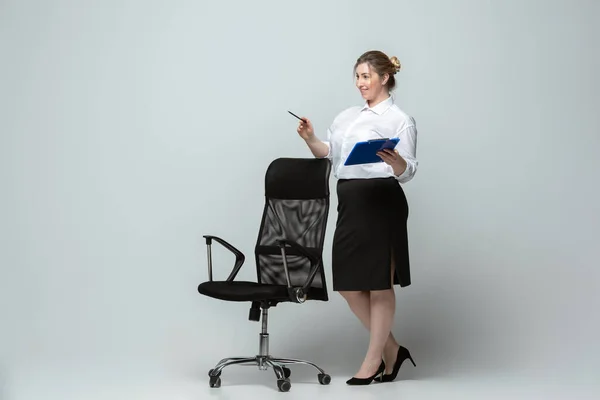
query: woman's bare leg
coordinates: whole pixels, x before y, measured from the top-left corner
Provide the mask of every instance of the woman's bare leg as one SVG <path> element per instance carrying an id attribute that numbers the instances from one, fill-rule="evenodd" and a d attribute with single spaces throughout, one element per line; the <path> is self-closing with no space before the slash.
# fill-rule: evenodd
<path id="1" fill-rule="evenodd" d="M 340 292 L 347 302 L 350 308 L 368 330 L 371 331 L 371 337 L 369 349 L 367 355 L 359 373 L 355 376 L 359 378 L 371 376 L 379 366 L 382 358 L 386 361 L 386 370 L 390 372 L 393 365 L 387 365 L 394 362 L 399 345 L 390 330 L 395 309 L 395 297 L 393 289 L 373 292 L 361 291 L 354 291 Z M 383 345 L 383 350 L 381 343 L 381 335 L 386 331 L 388 332 Z M 373 321 L 373 316 L 375 321 L 375 338 L 371 328 Z"/>
<path id="2" fill-rule="evenodd" d="M 390 334 L 395 308 L 395 298 L 393 289 L 386 289 L 388 290 L 370 291 L 370 341 L 368 350 L 362 365 L 355 377 L 360 378 L 365 378 L 373 375 L 381 363 L 386 342 Z"/>
<path id="3" fill-rule="evenodd" d="M 366 291 L 341 291 L 340 293 L 347 302 L 351 310 L 363 324 L 366 329 L 370 331 L 370 292 Z M 389 346 L 392 350 L 396 346 L 396 352 L 399 345 L 391 332 L 386 342 L 386 347 Z"/>
<path id="4" fill-rule="evenodd" d="M 383 357 L 386 367 L 386 373 L 388 374 L 392 372 L 395 361 L 396 363 L 397 354 L 400 346 L 395 340 L 391 343 L 387 341 L 383 352 Z M 394 291 L 393 284 L 394 286 L 395 268 L 394 252 L 392 250 L 391 259 L 391 280 L 392 286 L 391 291 Z M 391 317 L 393 326 L 393 321 L 395 310 L 395 297 L 394 300 L 394 311 Z"/>
<path id="5" fill-rule="evenodd" d="M 370 353 L 381 347 L 380 343 L 376 342 L 381 338 L 376 338 L 374 343 L 371 327 L 373 308 L 378 309 L 382 312 L 375 311 L 376 317 L 376 324 L 378 328 L 389 331 L 383 347 L 382 354 L 384 360 L 386 364 L 386 373 L 391 373 L 394 364 L 399 346 L 391 331 L 395 309 L 395 294 L 392 285 L 391 289 L 379 292 L 357 291 L 344 291 L 340 292 L 347 302 L 350 308 L 363 324 L 371 333 L 371 338 L 369 350 L 359 373 L 356 377 L 365 377 L 373 374 L 376 370 L 380 363 L 380 357 L 374 368 L 373 372 L 362 376 L 363 369 L 371 370 L 370 366 L 371 362 L 366 359 L 373 357 Z M 394 260 L 392 253 L 391 274 L 392 283 L 394 278 Z M 376 331 L 376 336 L 382 334 Z M 371 301 L 375 296 L 376 302 Z M 383 318 L 382 322 L 378 324 L 378 321 Z"/>

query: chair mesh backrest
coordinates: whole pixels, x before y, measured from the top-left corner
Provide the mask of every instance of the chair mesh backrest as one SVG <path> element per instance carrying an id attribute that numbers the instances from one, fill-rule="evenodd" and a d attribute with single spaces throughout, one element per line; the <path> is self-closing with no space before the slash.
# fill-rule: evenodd
<path id="1" fill-rule="evenodd" d="M 268 168 L 265 179 L 265 204 L 262 221 L 255 250 L 258 278 L 260 283 L 287 285 L 282 257 L 277 242 L 278 238 L 291 240 L 307 248 L 321 259 L 329 209 L 329 187 L 330 163 L 328 159 L 294 159 L 284 158 L 275 160 Z M 307 258 L 288 248 L 286 252 L 292 286 L 302 286 L 308 278 L 311 266 L 310 262 Z M 307 298 L 327 300 L 327 292 L 324 272 L 322 268 L 320 272 L 315 276 Z"/>

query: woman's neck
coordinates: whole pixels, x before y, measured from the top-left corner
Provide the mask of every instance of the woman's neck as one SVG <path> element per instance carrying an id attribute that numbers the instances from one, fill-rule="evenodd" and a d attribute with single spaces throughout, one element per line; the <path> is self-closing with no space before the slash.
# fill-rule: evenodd
<path id="1" fill-rule="evenodd" d="M 387 92 L 383 92 L 373 100 L 367 101 L 368 106 L 371 108 L 375 107 L 378 104 L 386 100 L 390 97 L 390 94 Z"/>

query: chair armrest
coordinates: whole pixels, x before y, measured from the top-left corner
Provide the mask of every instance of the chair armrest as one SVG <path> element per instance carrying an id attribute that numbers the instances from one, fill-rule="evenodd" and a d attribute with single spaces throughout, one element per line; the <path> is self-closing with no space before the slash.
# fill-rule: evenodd
<path id="1" fill-rule="evenodd" d="M 321 263 L 320 264 L 321 259 L 303 246 L 293 241 L 286 239 L 279 239 L 278 243 L 281 249 L 283 258 L 285 272 L 288 285 L 288 291 L 293 301 L 301 303 L 306 300 L 306 294 L 316 274 L 320 267 Z M 287 267 L 287 263 L 285 251 L 286 246 L 289 246 L 294 249 L 299 253 L 309 259 L 311 263 L 311 269 L 308 278 L 302 287 L 293 288 L 291 284 L 291 279 Z"/>
<path id="2" fill-rule="evenodd" d="M 245 260 L 245 257 L 243 253 L 229 243 L 222 239 L 216 236 L 210 235 L 203 235 L 206 241 L 207 249 L 208 266 L 209 274 L 209 280 L 212 281 L 213 280 L 212 271 L 212 250 L 211 246 L 213 240 L 225 247 L 235 255 L 236 259 L 234 266 L 231 273 L 227 279 L 227 281 L 232 281 L 238 273 L 242 266 Z"/>

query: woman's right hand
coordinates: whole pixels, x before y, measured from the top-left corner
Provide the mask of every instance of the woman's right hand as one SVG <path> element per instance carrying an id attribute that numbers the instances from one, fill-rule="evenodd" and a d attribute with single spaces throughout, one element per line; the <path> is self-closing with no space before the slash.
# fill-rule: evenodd
<path id="1" fill-rule="evenodd" d="M 319 140 L 315 134 L 312 124 L 308 118 L 303 117 L 298 126 L 297 131 L 299 136 L 303 138 L 310 149 L 312 153 L 315 157 L 322 158 L 327 157 L 329 153 L 329 145 Z"/>
<path id="2" fill-rule="evenodd" d="M 303 121 L 300 121 L 297 130 L 298 134 L 306 141 L 308 141 L 314 137 L 314 130 L 312 124 L 309 119 L 303 117 Z"/>

